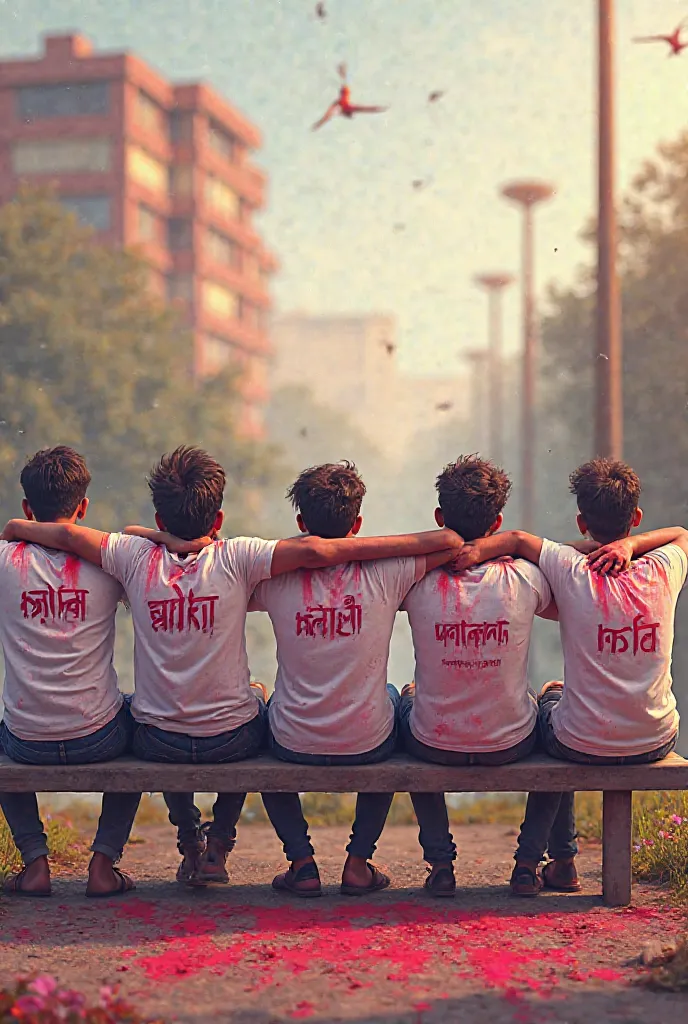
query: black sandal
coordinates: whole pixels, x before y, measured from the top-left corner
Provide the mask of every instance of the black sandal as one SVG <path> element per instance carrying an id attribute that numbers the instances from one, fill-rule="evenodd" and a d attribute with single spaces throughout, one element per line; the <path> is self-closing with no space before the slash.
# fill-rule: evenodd
<path id="1" fill-rule="evenodd" d="M 371 874 L 371 882 L 366 886 L 359 886 L 342 883 L 340 887 L 340 894 L 348 896 L 364 896 L 368 894 L 386 889 L 391 885 L 391 879 L 386 875 L 375 867 L 371 862 L 367 862 L 367 866 Z"/>
<path id="2" fill-rule="evenodd" d="M 433 875 L 432 873 L 433 869 L 428 868 L 428 876 L 425 881 L 424 888 L 431 896 L 439 898 L 447 898 L 454 897 L 456 892 L 456 882 L 453 868 L 443 867 Z"/>
<path id="3" fill-rule="evenodd" d="M 52 896 L 52 889 L 27 890 L 22 887 L 22 882 L 29 867 L 25 867 L 16 873 L 10 875 L 5 881 L 2 887 L 2 892 L 7 895 L 16 896 L 26 898 L 47 898 Z"/>
<path id="4" fill-rule="evenodd" d="M 277 875 L 273 880 L 272 888 L 277 891 L 290 893 L 301 898 L 314 898 L 322 896 L 322 888 L 318 868 L 314 861 L 305 863 L 296 873 L 291 866 L 286 872 Z M 302 889 L 298 887 L 300 882 L 317 880 L 319 884 L 317 888 L 309 889 Z"/>
<path id="5" fill-rule="evenodd" d="M 86 898 L 92 898 L 101 899 L 117 897 L 125 894 L 131 891 L 135 890 L 136 886 L 132 878 L 113 865 L 113 871 L 118 879 L 118 885 L 115 889 L 103 892 L 92 892 L 86 891 Z"/>

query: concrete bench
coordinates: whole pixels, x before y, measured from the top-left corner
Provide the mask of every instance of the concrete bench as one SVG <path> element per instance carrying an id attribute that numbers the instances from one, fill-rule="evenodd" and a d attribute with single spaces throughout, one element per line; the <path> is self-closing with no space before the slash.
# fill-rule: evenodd
<path id="1" fill-rule="evenodd" d="M 128 758 L 93 765 L 44 767 L 19 765 L 0 755 L 0 791 L 23 791 L 77 793 L 112 791 L 277 792 L 419 792 L 474 793 L 546 791 L 603 791 L 603 897 L 607 906 L 627 906 L 631 898 L 632 791 L 688 790 L 688 761 L 674 754 L 652 765 L 616 767 L 583 766 L 556 760 L 540 755 L 503 767 L 446 767 L 425 763 L 400 755 L 377 765 L 354 767 L 322 767 L 288 764 L 265 755 L 252 760 L 222 765 L 179 765 L 151 763 Z"/>

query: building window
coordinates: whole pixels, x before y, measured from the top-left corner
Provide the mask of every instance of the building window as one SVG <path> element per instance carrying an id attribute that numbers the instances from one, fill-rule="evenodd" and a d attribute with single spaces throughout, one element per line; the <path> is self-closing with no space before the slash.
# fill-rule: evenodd
<path id="1" fill-rule="evenodd" d="M 220 157 L 230 162 L 234 159 L 235 149 L 234 139 L 221 125 L 211 120 L 208 127 L 208 142 L 211 149 Z"/>
<path id="2" fill-rule="evenodd" d="M 127 171 L 132 180 L 146 188 L 151 192 L 166 193 L 168 186 L 168 172 L 165 166 L 138 147 L 130 146 L 127 150 Z"/>
<path id="3" fill-rule="evenodd" d="M 234 242 L 219 232 L 209 228 L 206 233 L 206 250 L 208 258 L 212 261 L 219 264 L 230 267 L 236 267 L 238 264 L 238 249 Z"/>
<path id="4" fill-rule="evenodd" d="M 172 196 L 187 197 L 191 196 L 193 191 L 193 170 L 191 164 L 179 164 L 170 167 L 169 180 L 169 190 Z"/>
<path id="5" fill-rule="evenodd" d="M 238 218 L 240 211 L 240 200 L 236 193 L 222 181 L 214 176 L 208 175 L 205 180 L 204 193 L 206 202 L 209 207 L 226 217 L 234 219 Z"/>
<path id="6" fill-rule="evenodd" d="M 212 281 L 204 281 L 202 289 L 202 299 L 204 309 L 213 316 L 223 319 L 236 319 L 238 312 L 238 298 L 232 291 Z"/>
<path id="7" fill-rule="evenodd" d="M 93 138 L 89 139 L 18 141 L 12 148 L 12 164 L 14 173 L 18 175 L 35 174 L 86 172 L 104 173 L 110 171 L 111 159 L 111 144 L 108 138 Z"/>
<path id="8" fill-rule="evenodd" d="M 139 89 L 136 95 L 136 119 L 141 127 L 153 132 L 160 133 L 164 128 L 164 121 L 165 115 L 162 109 L 157 102 L 150 97 L 147 93 Z"/>
<path id="9" fill-rule="evenodd" d="M 193 279 L 191 275 L 187 274 L 181 274 L 177 275 L 171 275 L 168 279 L 168 284 L 167 293 L 169 301 L 180 301 L 190 303 L 193 301 Z"/>
<path id="10" fill-rule="evenodd" d="M 17 106 L 19 117 L 27 123 L 43 119 L 90 115 L 106 115 L 109 110 L 109 83 L 105 81 L 88 82 L 20 87 L 17 91 Z"/>
<path id="11" fill-rule="evenodd" d="M 178 144 L 191 143 L 193 136 L 193 116 L 191 112 L 175 110 L 171 112 L 169 120 L 170 132 L 170 137 L 172 142 Z"/>
<path id="12" fill-rule="evenodd" d="M 140 203 L 138 210 L 138 240 L 146 243 L 159 244 L 160 240 L 160 219 L 157 214 L 148 207 Z"/>
<path id="13" fill-rule="evenodd" d="M 63 196 L 59 199 L 65 207 L 76 214 L 82 222 L 98 231 L 108 231 L 111 226 L 111 199 L 107 196 Z"/>
<path id="14" fill-rule="evenodd" d="M 168 247 L 173 251 L 188 249 L 192 247 L 193 235 L 192 224 L 190 220 L 178 218 L 173 218 L 168 223 Z"/>

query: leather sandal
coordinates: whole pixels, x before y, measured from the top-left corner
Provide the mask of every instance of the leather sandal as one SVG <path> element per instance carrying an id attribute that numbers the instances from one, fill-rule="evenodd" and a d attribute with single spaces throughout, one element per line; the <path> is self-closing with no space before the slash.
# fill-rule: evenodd
<path id="1" fill-rule="evenodd" d="M 118 884 L 116 888 L 112 890 L 101 892 L 92 892 L 86 891 L 86 898 L 101 899 L 117 897 L 134 890 L 136 887 L 132 878 L 113 865 L 113 871 L 118 880 Z"/>
<path id="2" fill-rule="evenodd" d="M 563 893 L 576 893 L 581 891 L 582 887 L 574 864 L 562 864 L 556 861 L 550 861 L 542 868 L 542 883 L 544 888 L 553 891 Z"/>
<path id="3" fill-rule="evenodd" d="M 342 883 L 340 887 L 340 894 L 348 896 L 364 896 L 368 894 L 386 889 L 391 885 L 391 879 L 386 875 L 375 867 L 371 862 L 367 862 L 367 866 L 371 874 L 371 880 L 369 884 L 365 886 L 359 886 Z"/>
<path id="4" fill-rule="evenodd" d="M 298 871 L 294 872 L 292 866 L 285 872 L 279 874 L 273 879 L 272 888 L 277 891 L 290 893 L 301 898 L 316 898 L 322 896 L 322 888 L 318 869 L 316 863 L 312 861 L 303 865 Z M 309 889 L 299 888 L 301 882 L 318 880 L 318 887 Z"/>
<path id="5" fill-rule="evenodd" d="M 517 864 L 514 868 L 510 879 L 511 895 L 516 897 L 529 898 L 533 898 L 539 895 L 543 885 L 542 881 L 538 873 L 523 864 Z"/>
<path id="6" fill-rule="evenodd" d="M 439 898 L 447 898 L 454 897 L 456 892 L 456 882 L 453 867 L 444 867 L 433 874 L 432 869 L 428 868 L 428 876 L 425 881 L 424 888 L 431 896 Z"/>
<path id="7" fill-rule="evenodd" d="M 2 887 L 3 894 L 28 898 L 46 898 L 52 896 L 52 888 L 44 889 L 29 890 L 23 888 L 22 884 L 28 867 L 25 867 L 18 872 L 11 874 L 5 881 Z"/>

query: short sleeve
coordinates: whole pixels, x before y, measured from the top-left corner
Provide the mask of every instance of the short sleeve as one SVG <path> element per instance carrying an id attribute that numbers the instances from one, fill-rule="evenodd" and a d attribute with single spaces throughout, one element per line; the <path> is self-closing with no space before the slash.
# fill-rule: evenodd
<path id="1" fill-rule="evenodd" d="M 382 583 L 385 599 L 400 607 L 412 587 L 424 577 L 426 569 L 426 557 L 412 557 L 410 558 L 393 558 L 381 560 L 375 563 L 377 571 Z"/>
<path id="2" fill-rule="evenodd" d="M 101 556 L 103 570 L 117 580 L 125 588 L 130 580 L 134 568 L 145 553 L 155 546 L 152 542 L 142 538 L 119 533 L 104 534 Z"/>
<path id="3" fill-rule="evenodd" d="M 537 601 L 535 612 L 539 615 L 548 608 L 553 599 L 552 591 L 546 577 L 541 569 L 533 564 L 523 559 L 519 559 L 514 563 L 534 593 Z M 543 544 L 543 551 L 545 543 L 550 543 L 545 541 Z"/>
<path id="4" fill-rule="evenodd" d="M 259 583 L 270 578 L 273 555 L 278 542 L 273 540 L 269 541 L 257 538 L 238 537 L 224 543 L 226 556 L 236 578 L 245 585 L 249 593 L 253 592 Z"/>
<path id="5" fill-rule="evenodd" d="M 579 553 L 572 547 L 543 539 L 539 562 L 539 567 L 556 597 L 558 587 L 563 584 L 564 580 L 570 578 L 575 561 L 580 558 Z"/>
<path id="6" fill-rule="evenodd" d="M 674 544 L 670 544 L 650 553 L 645 558 L 660 564 L 665 568 L 672 593 L 677 596 L 685 585 L 688 572 L 688 557 L 682 548 Z"/>

